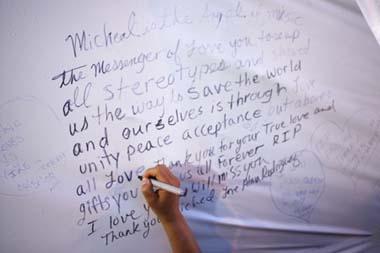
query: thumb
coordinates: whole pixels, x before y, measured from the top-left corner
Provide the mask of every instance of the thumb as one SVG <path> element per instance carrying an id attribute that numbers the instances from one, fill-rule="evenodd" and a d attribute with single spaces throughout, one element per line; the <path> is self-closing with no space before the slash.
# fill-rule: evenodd
<path id="1" fill-rule="evenodd" d="M 142 180 L 141 190 L 146 200 L 150 206 L 154 205 L 154 203 L 157 199 L 158 198 L 157 193 L 156 194 L 153 190 L 153 186 L 149 179 L 148 179 L 144 177 Z"/>

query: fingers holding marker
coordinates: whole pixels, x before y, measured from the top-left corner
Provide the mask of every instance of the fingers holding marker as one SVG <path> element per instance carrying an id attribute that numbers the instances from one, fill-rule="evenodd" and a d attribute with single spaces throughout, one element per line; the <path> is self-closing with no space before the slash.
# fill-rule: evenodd
<path id="1" fill-rule="evenodd" d="M 153 186 L 149 179 L 144 177 L 142 180 L 141 189 L 142 192 L 146 200 L 150 206 L 154 205 L 158 198 L 158 194 L 157 193 L 153 191 Z"/>
<path id="2" fill-rule="evenodd" d="M 146 178 L 154 178 L 162 182 L 167 183 L 176 187 L 178 187 L 180 186 L 180 182 L 178 178 L 173 175 L 169 169 L 169 168 L 164 165 L 158 165 L 156 166 L 148 169 L 144 172 L 143 177 Z"/>
<path id="3" fill-rule="evenodd" d="M 174 193 L 167 190 L 160 190 L 156 192 L 153 192 L 153 185 L 150 178 L 154 178 L 158 181 L 164 183 L 173 187 L 179 187 L 180 182 L 170 171 L 166 166 L 162 165 L 155 166 L 157 167 L 147 169 L 144 173 L 142 178 L 142 182 L 141 189 L 146 200 L 148 204 L 153 210 L 159 218 L 165 220 L 169 220 L 178 215 L 179 209 L 179 195 Z"/>

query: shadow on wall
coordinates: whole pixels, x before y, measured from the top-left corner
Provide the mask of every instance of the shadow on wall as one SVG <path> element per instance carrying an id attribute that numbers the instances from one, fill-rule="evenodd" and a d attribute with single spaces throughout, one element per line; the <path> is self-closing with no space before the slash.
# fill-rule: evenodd
<path id="1" fill-rule="evenodd" d="M 197 239 L 200 246 L 203 251 L 212 253 L 215 252 L 231 252 L 232 250 L 231 244 L 229 238 L 225 238 L 220 231 L 221 227 L 225 226 L 221 218 L 216 214 L 221 213 L 227 217 L 233 214 L 221 203 L 219 194 L 223 185 L 219 183 L 221 181 L 214 175 L 218 175 L 218 171 L 212 171 L 211 161 L 206 161 L 206 165 L 177 164 L 171 167 L 176 175 L 181 179 L 181 187 L 187 191 L 186 196 L 182 197 L 181 196 L 180 205 L 181 210 L 186 217 Z"/>

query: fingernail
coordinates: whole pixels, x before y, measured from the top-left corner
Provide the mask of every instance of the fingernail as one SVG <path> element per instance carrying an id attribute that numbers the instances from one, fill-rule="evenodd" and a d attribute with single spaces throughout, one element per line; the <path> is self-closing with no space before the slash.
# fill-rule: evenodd
<path id="1" fill-rule="evenodd" d="M 142 181 L 142 185 L 144 185 L 148 184 L 148 179 L 147 178 L 143 178 Z"/>

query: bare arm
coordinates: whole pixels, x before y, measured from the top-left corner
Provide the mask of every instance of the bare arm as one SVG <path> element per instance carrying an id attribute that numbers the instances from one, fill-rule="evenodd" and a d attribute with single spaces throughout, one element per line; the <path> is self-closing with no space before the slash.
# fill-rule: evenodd
<path id="1" fill-rule="evenodd" d="M 180 182 L 170 171 L 165 165 L 159 165 L 145 171 L 141 188 L 145 198 L 149 205 L 160 219 L 169 240 L 173 253 L 181 253 L 185 252 L 190 253 L 199 253 L 200 250 L 196 240 L 191 230 L 179 209 L 179 197 L 172 193 L 162 190 L 158 190 L 157 192 L 153 192 L 153 186 L 148 178 L 154 177 L 158 180 L 178 187 L 180 186 Z"/>

